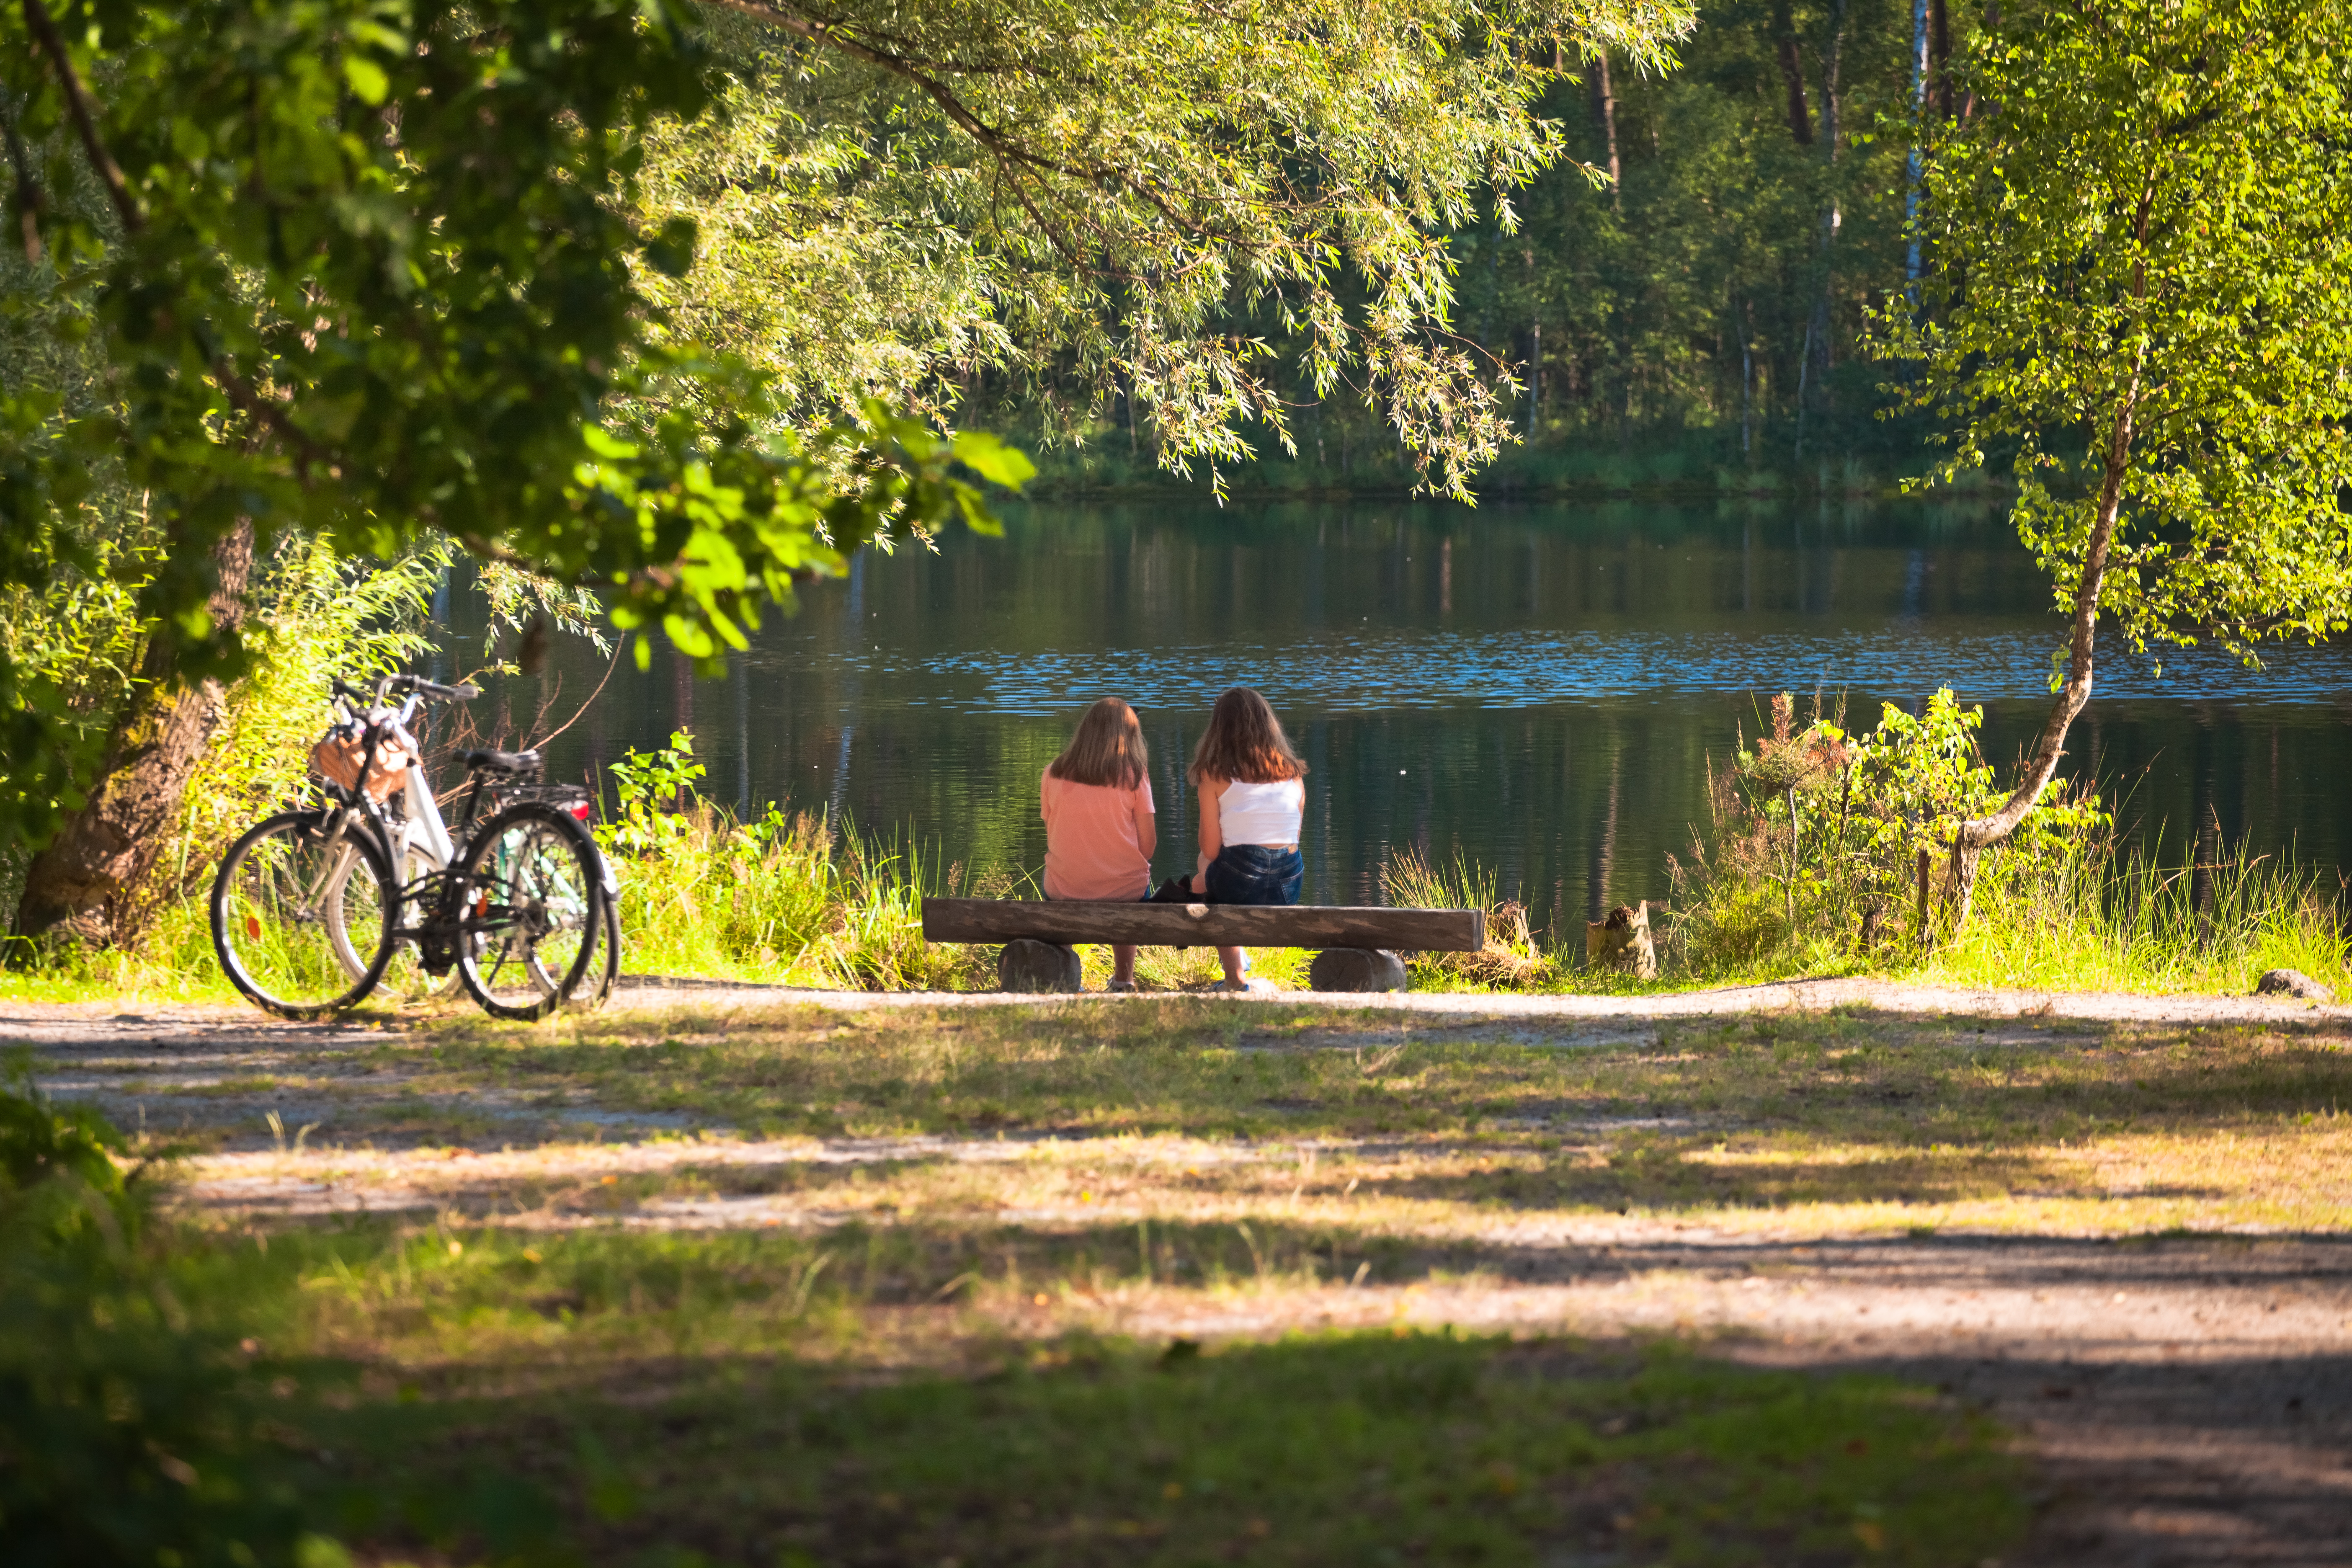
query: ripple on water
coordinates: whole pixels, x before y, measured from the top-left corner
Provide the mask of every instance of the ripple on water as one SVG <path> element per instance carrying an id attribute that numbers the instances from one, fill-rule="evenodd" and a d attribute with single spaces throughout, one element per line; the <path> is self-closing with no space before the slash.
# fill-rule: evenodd
<path id="1" fill-rule="evenodd" d="M 1069 709 L 1073 691 L 1118 689 L 1140 707 L 1197 707 L 1204 681 L 1254 684 L 1278 704 L 1338 713 L 1457 707 L 1515 708 L 1636 697 L 1817 689 L 1904 700 L 1948 684 L 1972 701 L 2045 696 L 2056 634 L 2026 630 L 1936 635 L 1900 620 L 1877 628 L 1831 633 L 1450 632 L 1306 638 L 1283 646 L 1228 643 L 1021 653 L 981 648 L 921 658 L 922 706 L 976 713 L 1042 717 Z M 2102 699 L 2254 700 L 2273 703 L 2324 701 L 2352 693 L 2352 647 L 2293 646 L 2269 650 L 2259 670 L 2210 648 L 2105 657 L 2098 676 Z"/>

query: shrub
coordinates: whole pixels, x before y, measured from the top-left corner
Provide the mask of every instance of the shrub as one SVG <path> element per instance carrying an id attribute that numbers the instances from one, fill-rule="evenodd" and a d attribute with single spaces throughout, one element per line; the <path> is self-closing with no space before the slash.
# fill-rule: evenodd
<path id="1" fill-rule="evenodd" d="M 1670 945 L 1685 966 L 1701 973 L 1749 975 L 1928 964 L 1936 976 L 1973 984 L 2243 991 L 2264 968 L 2287 965 L 2341 984 L 2347 948 L 2338 897 L 2289 859 L 2235 854 L 2201 866 L 2165 868 L 2143 854 L 2122 852 L 2098 797 L 2060 780 L 2011 839 L 1981 860 L 1969 927 L 1956 934 L 1941 928 L 1948 849 L 1959 819 L 1990 813 L 2005 795 L 1977 747 L 1981 709 L 1962 710 L 1944 689 L 1916 718 L 1888 705 L 1875 731 L 1852 736 L 1821 710 L 1800 731 L 1787 693 L 1772 700 L 1770 731 L 1709 776 L 1714 837 L 1696 844 L 1693 863 L 1670 866 L 1676 895 Z M 1920 863 L 1927 858 L 1928 931 L 1921 931 Z"/>
<path id="2" fill-rule="evenodd" d="M 1816 702 L 1812 721 L 1797 730 L 1793 697 L 1780 693 L 1770 703 L 1770 730 L 1708 778 L 1714 839 L 1695 843 L 1691 864 L 1669 863 L 1678 910 L 1671 942 L 1688 963 L 1705 973 L 1782 963 L 1811 968 L 1887 962 L 1923 946 L 1917 890 L 1921 856 L 1927 857 L 1931 888 L 1939 886 L 1942 859 L 1960 820 L 1990 813 L 2005 796 L 1978 745 L 1983 709 L 1962 709 L 1945 688 L 1915 717 L 1888 703 L 1874 731 L 1856 736 Z M 2109 846 L 2111 821 L 2095 795 L 2054 780 L 2046 797 L 2006 846 L 1988 855 L 1979 870 L 1979 889 L 2033 877 L 2053 864 Z"/>

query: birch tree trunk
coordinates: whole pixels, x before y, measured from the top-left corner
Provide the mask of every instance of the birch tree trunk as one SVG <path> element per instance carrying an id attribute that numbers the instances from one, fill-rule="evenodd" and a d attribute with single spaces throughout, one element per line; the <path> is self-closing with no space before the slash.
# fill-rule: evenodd
<path id="1" fill-rule="evenodd" d="M 1612 205 L 1622 213 L 1622 169 L 1613 92 L 1608 54 L 1604 48 L 1595 56 L 1592 86 L 1596 114 L 1604 136 L 1607 166 L 1610 176 Z"/>
<path id="2" fill-rule="evenodd" d="M 1997 813 L 1961 823 L 1956 835 L 1948 874 L 1948 897 L 1953 910 L 1951 931 L 1955 938 L 1966 925 L 1981 851 L 2005 841 L 2023 821 L 2051 781 L 2063 756 L 2069 727 L 2089 700 L 2094 683 L 2097 606 L 2130 456 L 2140 384 L 2140 367 L 2137 364 L 2116 412 L 2103 458 L 2101 489 L 2072 606 L 2068 679 L 2058 694 L 2017 787 Z"/>
<path id="3" fill-rule="evenodd" d="M 1953 909 L 1952 933 L 1956 938 L 1965 927 L 1981 851 L 2007 840 L 2037 803 L 2063 756 L 2068 728 L 2087 703 L 2093 689 L 2097 611 L 2124 484 L 2128 473 L 2148 353 L 2148 341 L 2142 336 L 2119 394 L 2102 458 L 2101 486 L 2072 606 L 2068 679 L 2060 690 L 2019 784 L 2001 808 L 1989 816 L 1962 822 L 1956 834 L 1948 878 L 1948 898 Z M 2140 256 L 2134 268 L 2132 291 L 2136 301 L 2144 305 L 2147 293 L 2146 247 L 2155 190 L 2151 174 L 2139 198 L 2133 238 Z"/>

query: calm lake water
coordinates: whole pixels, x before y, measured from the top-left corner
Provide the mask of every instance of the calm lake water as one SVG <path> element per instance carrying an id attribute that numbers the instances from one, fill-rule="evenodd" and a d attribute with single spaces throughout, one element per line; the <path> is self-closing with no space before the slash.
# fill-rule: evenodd
<path id="1" fill-rule="evenodd" d="M 1706 818 L 1706 778 L 1777 689 L 1822 693 L 1868 726 L 1884 700 L 1909 706 L 1943 683 L 1987 709 L 1986 753 L 2008 763 L 2041 723 L 2059 626 L 2044 582 L 1996 511 L 1907 506 L 1675 507 L 1590 503 L 1481 507 L 1154 503 L 1018 509 L 1001 541 L 953 536 L 938 552 L 862 557 L 849 580 L 808 590 L 796 618 L 774 617 L 726 679 L 696 681 L 667 648 L 644 673 L 625 657 L 600 700 L 551 747 L 558 776 L 577 777 L 687 727 L 709 769 L 707 794 L 755 813 L 768 802 L 829 812 L 966 866 L 1043 864 L 1036 779 L 1088 700 L 1117 694 L 1143 713 L 1160 815 L 1160 877 L 1190 868 L 1194 827 L 1181 766 L 1218 690 L 1243 682 L 1266 692 L 1310 763 L 1307 899 L 1374 902 L 1383 853 L 1402 845 L 1482 862 L 1543 916 L 1589 917 L 1611 902 L 1665 895 L 1666 860 Z M 2198 651 L 2155 661 L 2103 647 L 2098 691 L 2072 743 L 2136 837 L 2178 858 L 2191 823 L 2215 813 L 2230 840 L 2336 868 L 2352 863 L 2352 648 L 2284 648 L 2259 672 Z M 504 681 L 478 716 L 513 726 L 541 706 L 568 718 L 605 669 L 583 644 L 557 649 L 545 679 Z"/>

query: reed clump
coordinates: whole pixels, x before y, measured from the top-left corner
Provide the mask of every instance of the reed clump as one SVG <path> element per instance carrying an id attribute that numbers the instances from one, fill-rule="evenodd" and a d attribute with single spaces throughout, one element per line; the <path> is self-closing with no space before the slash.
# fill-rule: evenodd
<path id="1" fill-rule="evenodd" d="M 1527 910 L 1518 900 L 1501 898 L 1496 872 L 1457 855 L 1450 866 L 1442 867 L 1416 848 L 1391 851 L 1380 872 L 1382 895 L 1391 906 L 1455 910 L 1475 909 L 1486 911 L 1486 946 L 1475 952 L 1423 952 L 1407 955 L 1407 971 L 1416 983 L 1437 987 L 1483 986 L 1499 989 L 1538 989 L 1551 984 L 1566 965 L 1530 926 Z"/>
<path id="2" fill-rule="evenodd" d="M 1019 879 L 1004 871 L 968 878 L 960 864 L 940 869 L 916 847 L 870 838 L 813 812 L 789 812 L 773 804 L 748 823 L 701 797 L 695 783 L 704 775 L 688 731 L 677 731 L 667 746 L 647 755 L 634 752 L 611 770 L 618 798 L 597 830 L 620 884 L 624 952 L 630 970 L 849 989 L 894 990 L 993 988 L 993 949 L 926 944 L 921 933 L 921 900 L 926 892 L 1005 896 L 1018 890 Z"/>

